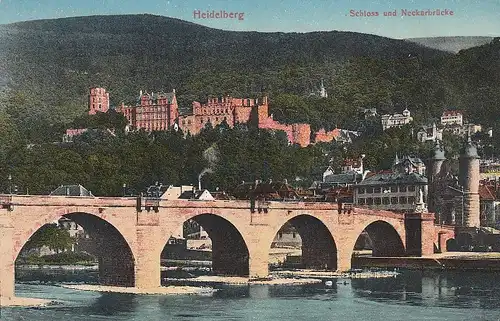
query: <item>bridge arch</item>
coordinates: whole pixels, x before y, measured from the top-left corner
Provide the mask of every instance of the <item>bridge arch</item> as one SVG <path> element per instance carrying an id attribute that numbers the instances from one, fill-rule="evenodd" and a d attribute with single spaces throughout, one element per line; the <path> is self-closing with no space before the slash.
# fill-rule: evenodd
<path id="1" fill-rule="evenodd" d="M 170 223 L 176 225 L 175 229 L 181 228 L 185 222 L 191 220 L 197 223 L 208 235 L 211 241 L 212 251 L 212 270 L 214 274 L 222 275 L 249 276 L 249 261 L 250 255 L 247 240 L 248 236 L 242 233 L 244 227 L 238 225 L 235 219 L 221 213 L 189 213 Z M 163 235 L 160 245 L 159 253 L 161 253 L 170 238 L 175 235 L 172 231 L 172 226 Z"/>
<path id="2" fill-rule="evenodd" d="M 22 226 L 16 226 L 14 236 L 14 244 L 13 259 L 16 260 L 30 238 L 41 228 L 46 225 L 57 221 L 61 218 L 68 218 L 84 228 L 85 232 L 89 234 L 93 246 L 88 250 L 99 259 L 99 282 L 104 285 L 125 286 L 135 286 L 135 230 L 128 229 L 120 223 L 120 218 L 115 216 L 107 215 L 97 209 L 73 208 L 66 208 L 58 211 L 40 209 L 40 214 L 28 223 L 24 219 Z M 30 214 L 29 218 L 34 218 Z"/>
<path id="3" fill-rule="evenodd" d="M 406 236 L 403 223 L 397 222 L 393 222 L 383 219 L 375 219 L 365 223 L 361 230 L 356 231 L 357 239 L 355 244 L 359 244 L 362 237 L 366 236 L 369 240 L 372 249 L 372 256 L 388 256 L 392 257 L 405 255 L 405 244 Z M 353 245 L 353 251 L 355 246 Z"/>
<path id="4" fill-rule="evenodd" d="M 271 237 L 268 241 L 268 248 L 271 248 L 274 238 L 285 224 L 289 224 L 294 227 L 300 236 L 302 245 L 301 246 L 302 252 L 300 264 L 302 268 L 309 268 L 335 270 L 338 268 L 337 260 L 338 262 L 337 244 L 333 234 L 330 229 L 321 218 L 308 214 L 298 213 L 292 216 L 287 216 L 272 227 L 271 233 Z"/>

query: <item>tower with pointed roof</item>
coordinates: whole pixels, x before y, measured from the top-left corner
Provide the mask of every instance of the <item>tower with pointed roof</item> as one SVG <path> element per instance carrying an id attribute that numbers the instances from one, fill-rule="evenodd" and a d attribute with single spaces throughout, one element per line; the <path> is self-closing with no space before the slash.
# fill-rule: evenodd
<path id="1" fill-rule="evenodd" d="M 470 135 L 469 134 L 467 140 L 463 146 L 460 156 L 459 163 L 459 180 L 460 184 L 463 188 L 463 216 L 462 221 L 464 226 L 471 227 L 480 227 L 480 203 L 479 196 L 480 166 L 479 158 L 476 147 L 471 140 Z"/>
<path id="2" fill-rule="evenodd" d="M 429 194 L 430 196 L 428 200 L 428 208 L 430 212 L 436 212 L 437 209 L 436 204 L 437 204 L 436 200 L 437 194 L 437 178 L 441 170 L 443 164 L 446 159 L 444 151 L 441 145 L 439 140 L 436 140 L 435 148 L 429 162 L 430 164 L 428 173 L 429 187 Z"/>

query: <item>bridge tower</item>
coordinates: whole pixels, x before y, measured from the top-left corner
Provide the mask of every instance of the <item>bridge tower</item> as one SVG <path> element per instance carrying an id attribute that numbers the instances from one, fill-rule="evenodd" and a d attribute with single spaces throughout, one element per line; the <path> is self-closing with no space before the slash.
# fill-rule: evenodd
<path id="1" fill-rule="evenodd" d="M 436 203 L 437 189 L 436 185 L 437 177 L 441 170 L 443 163 L 446 159 L 444 151 L 438 139 L 436 142 L 433 154 L 430 160 L 430 167 L 428 171 L 429 193 L 428 203 L 428 207 L 429 211 L 435 213 L 436 211 Z"/>
<path id="2" fill-rule="evenodd" d="M 480 169 L 479 158 L 476 147 L 471 140 L 470 136 L 469 134 L 467 140 L 464 145 L 461 152 L 459 162 L 459 181 L 464 190 L 463 195 L 463 206 L 464 223 L 466 227 L 480 227 L 480 206 L 478 190 L 479 188 L 480 174 L 479 167 Z"/>

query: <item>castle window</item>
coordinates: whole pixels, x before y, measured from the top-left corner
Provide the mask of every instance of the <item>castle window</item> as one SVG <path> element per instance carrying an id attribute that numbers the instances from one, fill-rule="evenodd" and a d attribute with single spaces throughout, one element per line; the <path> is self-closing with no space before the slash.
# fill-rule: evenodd
<path id="1" fill-rule="evenodd" d="M 381 199 L 382 198 L 378 197 L 376 198 L 375 199 L 375 205 L 380 205 L 381 203 Z"/>
<path id="2" fill-rule="evenodd" d="M 373 205 L 373 198 L 370 197 L 366 199 L 367 203 L 367 205 Z"/>
<path id="3" fill-rule="evenodd" d="M 402 204 L 407 204 L 407 197 L 403 196 L 401 197 L 399 197 L 399 203 Z"/>
<path id="4" fill-rule="evenodd" d="M 400 186 L 399 188 L 399 192 L 406 192 L 407 191 L 407 187 L 405 186 Z"/>
<path id="5" fill-rule="evenodd" d="M 368 187 L 367 189 L 366 187 L 366 193 L 373 193 L 373 188 L 372 187 Z"/>
<path id="6" fill-rule="evenodd" d="M 359 188 L 358 190 L 358 194 L 364 194 L 365 192 L 365 188 Z"/>
<path id="7" fill-rule="evenodd" d="M 384 197 L 383 199 L 382 197 L 382 202 L 384 205 L 388 205 L 390 204 L 390 200 L 389 197 Z"/>
<path id="8" fill-rule="evenodd" d="M 364 205 L 365 203 L 365 199 L 364 198 L 360 198 L 359 200 L 358 198 L 358 204 L 360 205 Z"/>
<path id="9" fill-rule="evenodd" d="M 380 193 L 381 192 L 381 188 L 380 187 L 376 187 L 375 189 L 374 187 L 374 193 Z"/>
<path id="10" fill-rule="evenodd" d="M 397 192 L 398 190 L 397 186 L 391 186 L 390 189 L 391 192 Z"/>
<path id="11" fill-rule="evenodd" d="M 414 204 L 415 202 L 415 197 L 414 196 L 410 196 L 409 198 L 408 196 L 408 203 L 410 204 Z"/>
<path id="12" fill-rule="evenodd" d="M 408 185 L 408 191 L 410 192 L 414 192 L 415 190 L 415 186 L 414 185 L 410 185 L 409 187 Z"/>
<path id="13" fill-rule="evenodd" d="M 200 118 L 200 123 L 203 123 L 203 118 Z"/>
<path id="14" fill-rule="evenodd" d="M 398 204 L 398 197 L 391 197 L 391 198 L 390 201 L 391 199 L 391 204 Z"/>

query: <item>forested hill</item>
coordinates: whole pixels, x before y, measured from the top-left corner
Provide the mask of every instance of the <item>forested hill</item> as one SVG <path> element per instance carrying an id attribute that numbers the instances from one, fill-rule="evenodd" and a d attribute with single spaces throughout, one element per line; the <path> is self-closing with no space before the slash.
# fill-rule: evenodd
<path id="1" fill-rule="evenodd" d="M 449 106 L 468 110 L 471 104 L 490 104 L 497 95 L 500 82 L 488 82 L 480 93 L 488 97 L 469 94 L 478 90 L 477 79 L 485 73 L 494 78 L 498 77 L 482 63 L 498 65 L 499 60 L 495 45 L 489 45 L 464 51 L 456 55 L 425 47 L 411 42 L 352 32 L 270 33 L 225 31 L 206 27 L 177 19 L 152 15 L 116 15 L 67 18 L 23 22 L 0 26 L 0 56 L 3 75 L 0 80 L 11 89 L 2 99 L 2 104 L 15 121 L 21 122 L 26 130 L 44 129 L 48 124 L 66 122 L 85 112 L 87 92 L 90 85 L 109 88 L 112 104 L 134 101 L 140 89 L 151 91 L 176 89 L 182 109 L 189 108 L 191 100 L 205 101 L 207 95 L 253 96 L 268 93 L 271 99 L 271 110 L 279 120 L 288 122 L 301 121 L 312 123 L 313 128 L 338 126 L 351 127 L 352 115 L 360 107 L 377 107 L 380 112 L 400 111 L 407 106 L 420 122 L 435 116 Z M 325 100 L 307 98 L 308 94 L 319 86 L 322 78 L 330 96 Z M 491 120 L 492 116 L 479 114 L 474 106 L 472 116 Z M 493 111 L 500 108 L 496 105 L 489 107 Z"/>
<path id="2" fill-rule="evenodd" d="M 140 89 L 154 91 L 176 89 L 186 102 L 193 98 L 204 98 L 209 94 L 222 94 L 247 95 L 259 93 L 263 90 L 273 93 L 284 92 L 303 95 L 318 87 L 321 79 L 331 88 L 347 60 L 359 57 L 388 60 L 418 57 L 426 61 L 447 54 L 412 43 L 372 35 L 348 32 L 276 33 L 240 32 L 219 30 L 172 18 L 152 15 L 115 15 L 82 17 L 22 22 L 1 26 L 1 42 L 5 51 L 10 79 L 9 86 L 29 93 L 32 99 L 39 94 L 42 103 L 60 107 L 58 111 L 83 112 L 88 86 L 99 85 L 110 89 L 113 103 L 117 104 L 124 100 L 133 100 Z M 71 103 L 76 99 L 79 105 Z"/>

